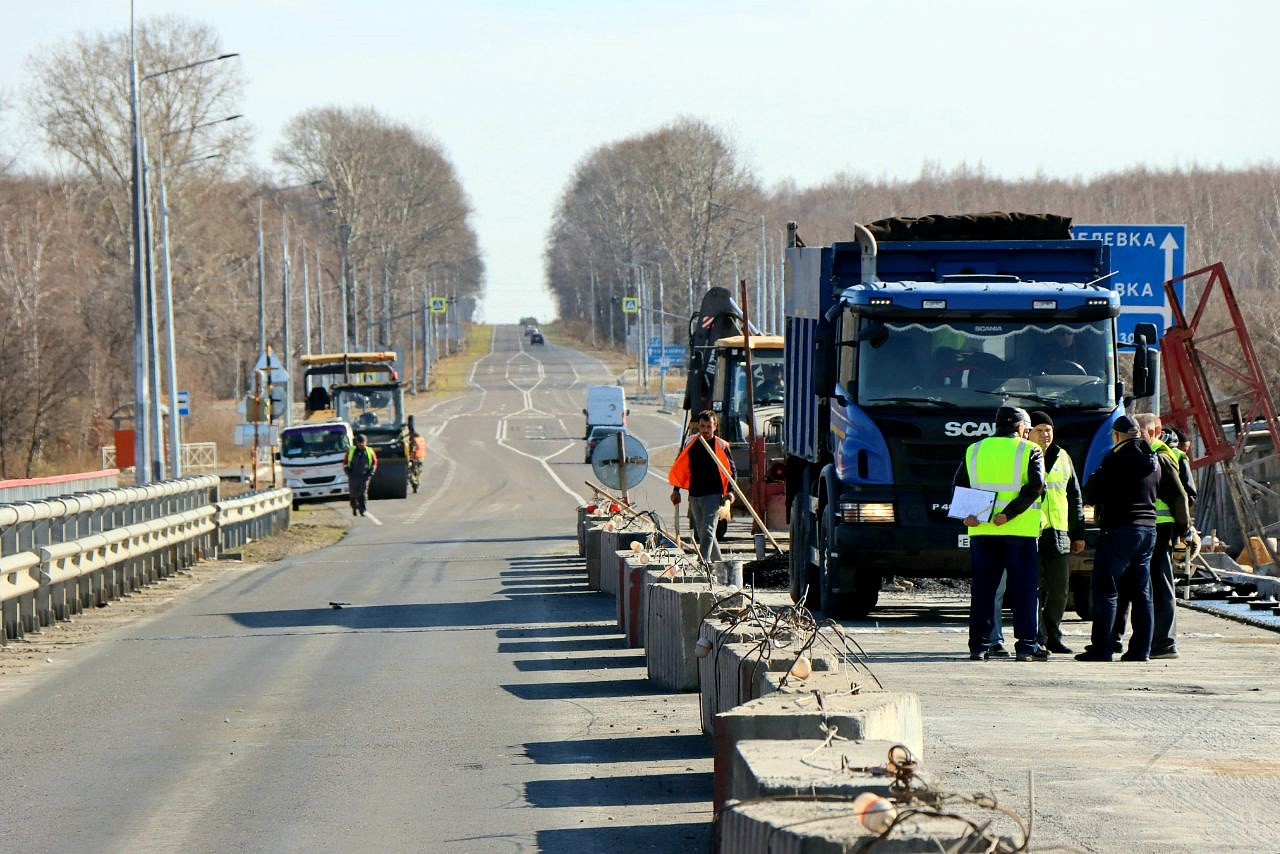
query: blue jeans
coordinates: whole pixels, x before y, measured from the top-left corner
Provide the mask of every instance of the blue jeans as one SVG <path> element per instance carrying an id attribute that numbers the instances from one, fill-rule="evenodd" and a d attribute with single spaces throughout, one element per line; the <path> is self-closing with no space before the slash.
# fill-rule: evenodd
<path id="1" fill-rule="evenodd" d="M 1037 537 L 981 535 L 970 538 L 970 552 L 972 577 L 969 628 L 969 647 L 971 653 L 982 653 L 990 647 L 996 621 L 996 590 L 1006 572 L 1013 610 L 1017 652 L 1035 651 L 1038 626 L 1038 578 Z"/>
<path id="2" fill-rule="evenodd" d="M 1176 652 L 1176 593 L 1171 554 L 1176 537 L 1173 523 L 1158 523 L 1156 527 L 1156 539 L 1150 560 L 1151 596 L 1154 616 L 1152 640 L 1150 650 L 1151 654 Z M 1113 645 L 1121 642 L 1126 630 L 1126 620 L 1129 603 L 1123 593 L 1118 590 L 1117 615 L 1112 631 Z"/>
<path id="3" fill-rule="evenodd" d="M 1150 579 L 1150 562 L 1156 535 L 1155 526 L 1123 526 L 1100 531 L 1095 554 L 1092 584 L 1093 621 L 1089 651 L 1096 656 L 1110 658 L 1112 654 L 1112 632 L 1116 619 L 1118 595 L 1122 595 L 1131 604 L 1133 632 L 1126 655 L 1132 658 L 1147 658 L 1150 653 L 1153 631 L 1153 610 Z"/>

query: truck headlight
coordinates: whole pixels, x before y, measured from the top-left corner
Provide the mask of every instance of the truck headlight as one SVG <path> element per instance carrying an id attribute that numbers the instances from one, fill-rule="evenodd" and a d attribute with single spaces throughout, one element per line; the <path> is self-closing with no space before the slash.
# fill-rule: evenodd
<path id="1" fill-rule="evenodd" d="M 842 501 L 838 505 L 842 521 L 849 523 L 892 523 L 896 521 L 893 503 L 887 502 L 864 502 Z"/>

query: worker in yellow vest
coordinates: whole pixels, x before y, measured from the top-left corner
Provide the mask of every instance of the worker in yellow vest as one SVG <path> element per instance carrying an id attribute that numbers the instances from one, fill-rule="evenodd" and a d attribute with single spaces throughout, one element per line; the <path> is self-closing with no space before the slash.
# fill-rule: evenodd
<path id="1" fill-rule="evenodd" d="M 971 514 L 963 520 L 970 536 L 971 592 L 969 627 L 970 660 L 987 661 L 995 619 L 995 592 L 1002 575 L 1006 573 L 1014 611 L 1015 649 L 1017 661 L 1046 661 L 1050 655 L 1038 642 L 1037 542 L 1041 531 L 1040 503 L 1044 489 L 1043 459 L 1039 447 L 1027 439 L 1032 427 L 1029 414 L 1019 407 L 1001 406 L 996 413 L 994 434 L 971 444 L 955 476 L 954 485 L 993 493 L 994 503 L 988 521 Z"/>
<path id="2" fill-rule="evenodd" d="M 1045 476 L 1045 492 L 1042 504 L 1041 531 L 1038 546 L 1040 616 L 1038 642 L 1052 653 L 1071 654 L 1073 650 L 1065 645 L 1061 632 L 1061 622 L 1066 606 L 1069 583 L 1069 555 L 1081 553 L 1085 547 L 1083 510 L 1080 485 L 1071 458 L 1063 448 L 1054 442 L 1054 427 L 1051 417 L 1043 411 L 1032 411 L 1030 415 L 1032 426 L 1031 439 L 1040 447 L 1044 456 Z"/>

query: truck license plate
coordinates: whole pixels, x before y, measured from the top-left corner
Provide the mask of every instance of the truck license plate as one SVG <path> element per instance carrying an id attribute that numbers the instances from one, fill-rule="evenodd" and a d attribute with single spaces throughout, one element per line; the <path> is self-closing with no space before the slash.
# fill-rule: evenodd
<path id="1" fill-rule="evenodd" d="M 970 547 L 970 536 L 966 534 L 960 534 L 958 537 L 957 547 L 966 549 Z"/>

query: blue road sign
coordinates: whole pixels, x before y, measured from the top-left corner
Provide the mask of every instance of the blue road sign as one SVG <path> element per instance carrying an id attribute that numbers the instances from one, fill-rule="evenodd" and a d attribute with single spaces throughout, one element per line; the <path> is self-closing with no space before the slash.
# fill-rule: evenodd
<path id="1" fill-rule="evenodd" d="M 647 363 L 651 366 L 684 366 L 688 349 L 683 345 L 669 344 L 662 348 L 654 341 L 647 349 Z"/>
<path id="2" fill-rule="evenodd" d="M 189 391 L 180 389 L 177 393 L 177 413 L 181 416 L 190 416 L 190 406 Z"/>
<path id="3" fill-rule="evenodd" d="M 1132 347 L 1134 325 L 1143 322 L 1154 322 L 1162 335 L 1171 321 L 1171 313 L 1166 304 L 1163 283 L 1185 273 L 1186 225 L 1077 224 L 1072 227 L 1073 238 L 1097 240 L 1111 247 L 1111 270 L 1115 272 L 1109 281 L 1120 295 L 1122 307 L 1117 323 L 1121 346 Z M 1175 288 L 1179 301 L 1183 300 L 1183 288 L 1180 282 Z"/>
<path id="4" fill-rule="evenodd" d="M 635 297 L 624 297 L 622 300 L 622 312 L 628 314 L 638 313 L 639 309 L 639 300 Z"/>

